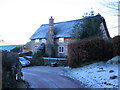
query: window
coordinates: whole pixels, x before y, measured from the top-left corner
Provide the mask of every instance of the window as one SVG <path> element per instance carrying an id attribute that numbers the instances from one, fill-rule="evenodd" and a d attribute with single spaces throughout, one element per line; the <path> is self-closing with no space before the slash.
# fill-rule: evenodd
<path id="1" fill-rule="evenodd" d="M 59 46 L 58 49 L 59 54 L 60 53 L 64 53 L 64 47 L 63 46 Z"/>
<path id="2" fill-rule="evenodd" d="M 39 42 L 39 39 L 35 39 L 35 42 Z"/>
<path id="3" fill-rule="evenodd" d="M 37 50 L 38 46 L 35 46 L 34 50 L 36 50 L 33 52 L 37 52 Z"/>
<path id="4" fill-rule="evenodd" d="M 59 38 L 59 42 L 64 42 L 64 38 Z"/>
<path id="5" fill-rule="evenodd" d="M 46 39 L 41 39 L 42 43 L 46 43 Z"/>

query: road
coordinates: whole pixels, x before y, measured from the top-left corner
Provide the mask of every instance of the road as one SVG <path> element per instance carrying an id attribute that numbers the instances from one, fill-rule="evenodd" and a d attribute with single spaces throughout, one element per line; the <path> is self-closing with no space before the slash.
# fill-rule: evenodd
<path id="1" fill-rule="evenodd" d="M 83 88 L 86 86 L 80 82 L 64 76 L 62 75 L 61 74 L 65 72 L 61 67 L 57 67 L 41 66 L 34 66 L 32 67 L 27 67 L 22 69 L 23 75 L 25 77 L 23 77 L 29 84 L 29 88 Z"/>

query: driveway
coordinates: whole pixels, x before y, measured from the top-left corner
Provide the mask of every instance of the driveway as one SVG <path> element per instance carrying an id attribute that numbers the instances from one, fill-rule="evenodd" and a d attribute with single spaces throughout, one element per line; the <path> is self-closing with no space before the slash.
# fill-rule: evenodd
<path id="1" fill-rule="evenodd" d="M 65 71 L 64 70 L 62 67 L 57 67 L 41 66 L 34 66 L 32 67 L 27 67 L 22 69 L 23 74 L 24 78 L 29 84 L 30 85 L 29 88 L 83 88 L 87 85 L 85 85 L 80 82 L 69 78 L 62 75 Z"/>

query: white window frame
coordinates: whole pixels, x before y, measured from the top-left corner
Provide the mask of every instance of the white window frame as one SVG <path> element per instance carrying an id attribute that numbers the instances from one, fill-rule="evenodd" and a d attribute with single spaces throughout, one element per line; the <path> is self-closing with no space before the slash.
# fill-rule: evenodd
<path id="1" fill-rule="evenodd" d="M 38 45 L 36 45 L 35 48 L 35 52 L 37 52 Z"/>
<path id="2" fill-rule="evenodd" d="M 64 42 L 64 38 L 59 38 L 59 42 Z"/>
<path id="3" fill-rule="evenodd" d="M 41 39 L 42 44 L 43 43 L 46 43 L 46 39 Z"/>
<path id="4" fill-rule="evenodd" d="M 60 53 L 64 53 L 64 46 L 59 46 L 58 49 L 59 54 Z"/>
<path id="5" fill-rule="evenodd" d="M 40 40 L 39 39 L 35 39 L 35 41 L 37 44 Z"/>

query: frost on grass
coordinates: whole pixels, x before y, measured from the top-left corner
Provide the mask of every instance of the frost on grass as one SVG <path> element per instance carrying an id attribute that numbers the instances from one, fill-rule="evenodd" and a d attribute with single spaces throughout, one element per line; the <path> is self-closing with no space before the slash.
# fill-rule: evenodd
<path id="1" fill-rule="evenodd" d="M 87 85 L 89 86 L 87 87 L 94 88 L 118 88 L 118 64 L 120 64 L 120 63 L 110 63 L 109 64 L 106 62 L 99 62 L 97 63 L 96 63 L 82 67 L 78 68 L 74 68 L 72 69 L 68 67 L 65 68 L 67 72 L 66 71 L 65 75 L 70 77 L 74 79 L 76 79 Z M 117 57 L 116 57 L 117 60 L 119 58 Z M 112 61 L 113 62 L 113 59 L 111 59 Z M 115 57 L 113 58 L 115 59 Z M 116 62 L 116 60 L 114 61 Z"/>

